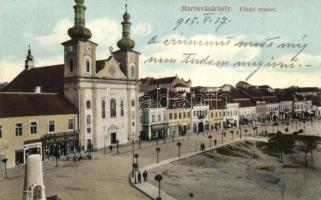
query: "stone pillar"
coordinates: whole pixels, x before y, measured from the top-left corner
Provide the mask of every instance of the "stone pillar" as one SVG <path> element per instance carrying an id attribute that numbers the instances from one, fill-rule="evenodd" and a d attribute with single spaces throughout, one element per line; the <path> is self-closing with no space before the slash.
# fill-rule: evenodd
<path id="1" fill-rule="evenodd" d="M 45 192 L 45 188 L 43 180 L 43 176 L 42 163 L 40 154 L 34 154 L 28 156 L 26 161 L 25 168 L 25 179 L 24 183 L 23 200 L 46 200 Z"/>

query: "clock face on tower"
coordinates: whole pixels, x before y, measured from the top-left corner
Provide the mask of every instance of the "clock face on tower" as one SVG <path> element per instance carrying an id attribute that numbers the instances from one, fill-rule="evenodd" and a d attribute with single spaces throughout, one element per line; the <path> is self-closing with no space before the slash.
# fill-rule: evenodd
<path id="1" fill-rule="evenodd" d="M 85 52 L 88 53 L 92 52 L 91 51 L 91 46 L 89 45 L 88 44 L 85 48 Z"/>
<path id="2" fill-rule="evenodd" d="M 73 51 L 73 47 L 71 46 L 68 47 L 68 52 L 72 52 Z"/>

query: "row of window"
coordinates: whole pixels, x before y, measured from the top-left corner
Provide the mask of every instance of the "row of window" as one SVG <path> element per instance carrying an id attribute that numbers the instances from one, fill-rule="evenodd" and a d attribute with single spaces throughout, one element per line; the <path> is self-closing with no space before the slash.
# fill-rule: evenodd
<path id="1" fill-rule="evenodd" d="M 157 121 L 166 121 L 166 115 L 164 115 L 158 114 L 157 117 Z M 155 122 L 156 121 L 155 116 L 156 115 L 152 115 L 152 122 Z M 163 115 L 163 120 L 162 118 Z"/>
<path id="2" fill-rule="evenodd" d="M 115 98 L 111 98 L 109 103 L 110 107 L 110 117 L 117 117 L 117 102 Z M 106 100 L 104 99 L 102 99 L 101 104 L 101 115 L 104 120 L 106 117 Z M 123 116 L 124 116 L 124 102 L 121 98 L 120 103 L 120 115 Z M 87 110 L 91 108 L 91 101 L 87 100 L 86 103 Z M 133 100 L 131 100 L 131 106 L 134 107 L 135 105 L 135 101 Z"/>
<path id="3" fill-rule="evenodd" d="M 178 113 L 169 113 L 169 120 L 172 120 L 174 118 L 175 119 L 179 118 L 177 119 L 183 119 L 181 118 L 185 119 L 186 117 L 189 118 L 190 118 L 190 112 L 180 112 Z"/>
<path id="4" fill-rule="evenodd" d="M 88 74 L 90 72 L 91 66 L 91 59 L 89 58 L 85 58 L 85 70 Z M 74 72 L 74 68 L 75 68 L 74 64 L 74 60 L 71 58 L 70 57 L 69 64 L 69 72 L 72 73 Z"/>
<path id="5" fill-rule="evenodd" d="M 15 123 L 14 128 L 15 137 L 16 136 L 22 136 L 24 132 L 23 125 L 22 123 Z M 31 134 L 37 134 L 38 132 L 38 122 L 34 121 L 32 122 L 30 122 L 29 127 L 30 127 L 29 132 Z M 55 122 L 54 120 L 50 120 L 48 123 L 48 133 L 53 133 L 56 131 Z M 68 122 L 68 130 L 73 130 L 74 128 L 74 121 L 73 119 L 69 119 Z M 2 138 L 3 134 L 3 127 L 4 126 L 0 125 L 0 138 Z"/>
<path id="6" fill-rule="evenodd" d="M 195 117 L 197 113 L 197 116 L 207 116 L 207 110 L 203 110 L 205 111 L 193 111 L 193 116 Z"/>
<path id="7" fill-rule="evenodd" d="M 215 112 L 215 118 L 220 117 L 222 117 L 222 112 Z M 212 119 L 214 117 L 214 113 L 212 111 L 211 116 Z"/>

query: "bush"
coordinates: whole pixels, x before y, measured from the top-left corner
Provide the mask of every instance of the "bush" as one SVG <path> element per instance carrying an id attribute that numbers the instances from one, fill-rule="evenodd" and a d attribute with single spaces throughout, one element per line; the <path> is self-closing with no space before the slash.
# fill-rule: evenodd
<path id="1" fill-rule="evenodd" d="M 274 169 L 273 165 L 265 163 L 260 163 L 256 164 L 256 169 L 261 170 L 272 171 Z"/>

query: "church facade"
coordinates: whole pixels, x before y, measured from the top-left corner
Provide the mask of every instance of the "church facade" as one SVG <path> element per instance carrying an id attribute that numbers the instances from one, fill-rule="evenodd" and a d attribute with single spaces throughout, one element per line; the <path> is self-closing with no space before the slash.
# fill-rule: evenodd
<path id="1" fill-rule="evenodd" d="M 138 98 L 139 90 L 139 53 L 133 50 L 135 43 L 130 37 L 130 16 L 127 12 L 127 4 L 122 24 L 122 37 L 117 44 L 119 48 L 116 52 L 110 49 L 111 53 L 110 57 L 104 60 L 96 61 L 96 43 L 90 41 L 91 35 L 90 30 L 85 27 L 85 8 L 83 0 L 76 0 L 75 11 L 75 22 L 73 27 L 67 31 L 71 39 L 63 43 L 64 49 L 64 95 L 68 99 L 78 108 L 79 114 L 79 122 L 80 142 L 84 151 L 92 148 L 97 149 L 116 144 L 124 144 L 131 140 L 135 140 L 139 130 L 139 114 L 138 110 L 139 104 Z"/>

